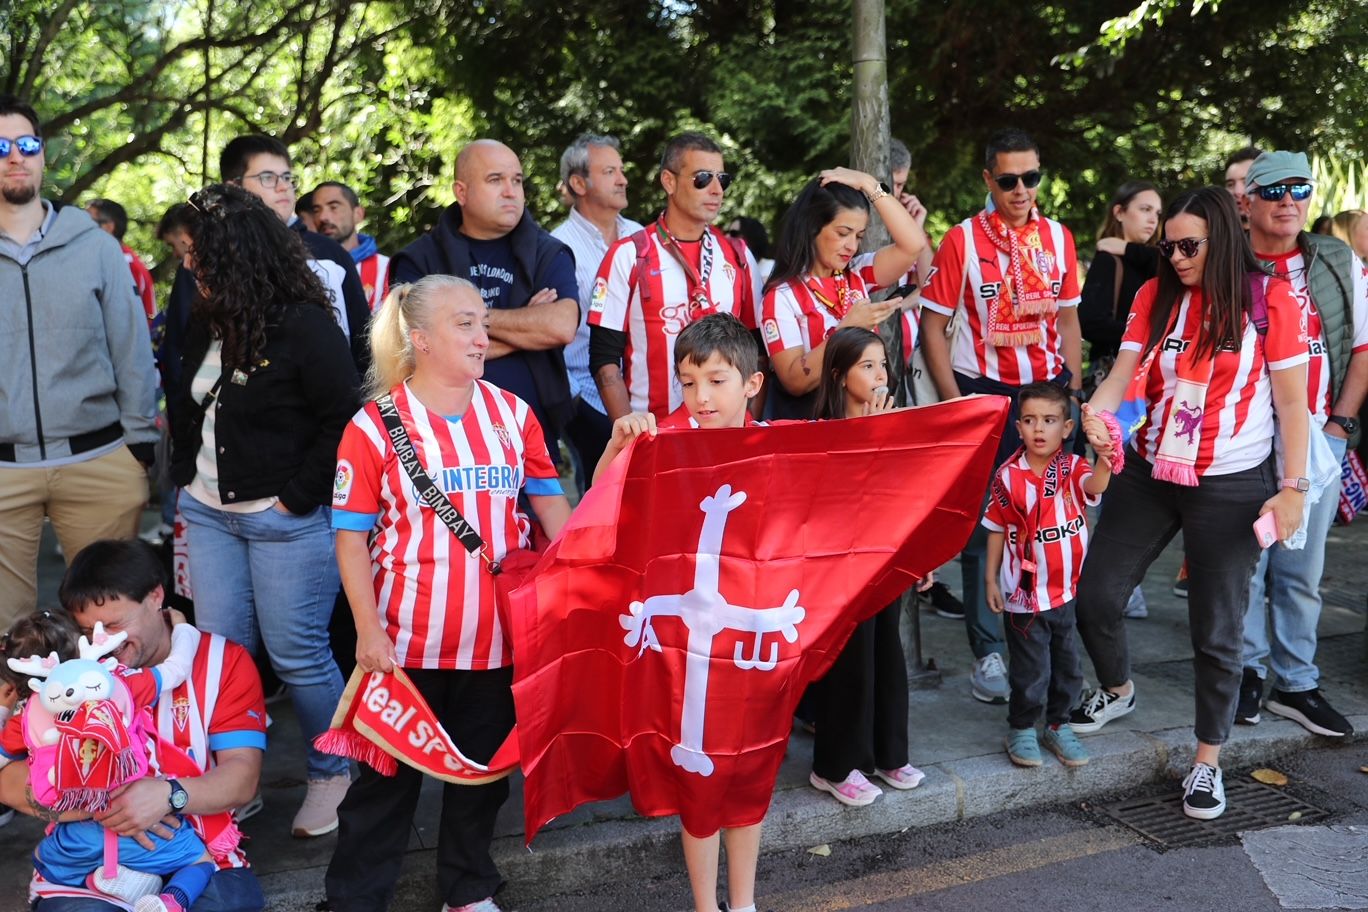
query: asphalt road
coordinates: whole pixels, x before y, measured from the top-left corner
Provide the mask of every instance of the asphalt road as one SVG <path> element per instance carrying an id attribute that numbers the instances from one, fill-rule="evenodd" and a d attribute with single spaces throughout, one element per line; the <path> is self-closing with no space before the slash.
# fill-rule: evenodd
<path id="1" fill-rule="evenodd" d="M 1193 848 L 1163 849 L 1084 806 L 1065 806 L 1002 815 L 829 846 L 829 856 L 799 850 L 762 856 L 757 908 L 777 912 L 835 912 L 839 910 L 925 910 L 931 912 L 1046 910 L 1053 912 L 1108 910 L 1198 910 L 1260 912 L 1293 908 L 1368 908 L 1368 775 L 1359 770 L 1368 763 L 1368 747 L 1361 743 L 1300 753 L 1275 766 L 1290 777 L 1289 793 L 1332 812 L 1330 818 L 1265 832 L 1223 837 Z M 536 897 L 512 885 L 497 898 L 504 909 L 520 912 L 586 912 L 609 909 L 673 912 L 689 908 L 687 880 L 681 874 L 642 881 L 624 869 L 611 884 L 573 895 Z"/>

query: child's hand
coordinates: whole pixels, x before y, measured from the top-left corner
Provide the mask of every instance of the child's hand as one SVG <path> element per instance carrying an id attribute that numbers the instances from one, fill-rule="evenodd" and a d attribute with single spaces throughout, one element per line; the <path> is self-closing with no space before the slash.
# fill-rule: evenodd
<path id="1" fill-rule="evenodd" d="M 1081 408 L 1083 430 L 1089 444 L 1101 455 L 1105 451 L 1109 456 L 1112 450 L 1112 439 L 1106 425 L 1089 404 L 1084 403 Z"/>
<path id="2" fill-rule="evenodd" d="M 932 588 L 936 581 L 934 572 L 931 572 L 916 585 L 916 590 L 919 594 L 927 591 Z"/>
<path id="3" fill-rule="evenodd" d="M 11 684 L 7 683 L 0 683 L 0 707 L 12 710 L 18 701 L 20 695 L 18 689 Z"/>
<path id="4" fill-rule="evenodd" d="M 862 414 L 866 416 L 880 414 L 896 410 L 895 400 L 890 390 L 886 387 L 877 387 L 874 392 L 874 398 L 864 404 Z"/>
<path id="5" fill-rule="evenodd" d="M 166 610 L 168 616 L 173 627 L 179 625 L 188 623 L 187 617 L 180 611 L 171 607 L 167 607 Z"/>
<path id="6" fill-rule="evenodd" d="M 618 419 L 613 426 L 612 443 L 620 449 L 639 436 L 647 433 L 651 436 L 655 436 L 657 431 L 655 414 L 647 413 L 630 413 Z"/>
<path id="7" fill-rule="evenodd" d="M 985 584 L 985 596 L 986 602 L 991 611 L 996 614 L 1000 614 L 1004 612 L 1005 608 L 1005 603 L 998 584 L 996 580 L 992 579 L 986 579 Z"/>

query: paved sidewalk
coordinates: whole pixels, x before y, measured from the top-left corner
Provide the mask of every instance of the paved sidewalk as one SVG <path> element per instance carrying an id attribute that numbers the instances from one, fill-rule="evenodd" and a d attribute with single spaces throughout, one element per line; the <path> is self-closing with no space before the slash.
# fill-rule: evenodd
<path id="1" fill-rule="evenodd" d="M 1173 546 L 1156 563 L 1144 585 L 1150 608 L 1149 619 L 1127 621 L 1138 691 L 1137 711 L 1084 740 L 1093 758 L 1088 766 L 1070 771 L 1047 756 L 1042 768 L 1027 771 L 1011 766 L 1000 747 L 1006 727 L 1004 707 L 981 704 L 969 696 L 970 659 L 963 624 L 921 611 L 925 650 L 945 674 L 941 687 L 911 693 L 912 762 L 928 774 L 922 786 L 907 793 L 890 790 L 867 808 L 849 809 L 807 785 L 812 739 L 794 735 L 765 827 L 763 849 L 771 851 L 937 824 L 1000 811 L 1124 791 L 1142 782 L 1181 778 L 1192 761 L 1192 676 L 1185 604 L 1170 589 L 1180 556 Z M 557 892 L 593 890 L 594 885 L 629 875 L 637 880 L 681 868 L 677 821 L 636 818 L 627 799 L 587 806 L 547 826 L 529 851 L 521 845 L 521 783 L 515 776 L 514 796 L 501 815 L 495 853 L 509 885 L 498 897 L 506 911 Z M 322 875 L 332 851 L 333 836 L 303 842 L 288 837 L 288 825 L 303 792 L 299 737 L 288 700 L 272 705 L 272 744 L 263 778 L 264 811 L 244 824 L 249 853 L 263 881 L 272 911 L 304 912 L 322 897 Z M 1368 519 L 1332 531 L 1323 590 L 1326 599 L 1319 657 L 1324 693 L 1362 732 L 1368 731 L 1368 672 L 1364 616 L 1368 578 Z M 441 786 L 427 783 L 394 909 L 438 910 L 442 902 L 434 895 L 434 844 Z M 1264 722 L 1254 727 L 1238 726 L 1221 759 L 1231 769 L 1265 762 L 1309 744 L 1327 743 L 1286 720 L 1264 713 Z M 28 854 L 41 832 L 27 817 L 0 831 L 0 912 L 23 910 Z M 958 565 L 951 565 L 943 579 L 958 588 Z"/>

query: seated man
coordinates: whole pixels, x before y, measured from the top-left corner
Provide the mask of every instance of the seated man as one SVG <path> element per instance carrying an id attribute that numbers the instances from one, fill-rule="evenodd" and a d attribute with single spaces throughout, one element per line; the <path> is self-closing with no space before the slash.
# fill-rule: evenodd
<path id="1" fill-rule="evenodd" d="M 202 771 L 198 776 L 176 780 L 150 775 L 127 786 L 97 818 L 110 830 L 145 841 L 165 835 L 175 813 L 184 814 L 209 847 L 219 868 L 194 907 L 195 912 L 255 912 L 265 907 L 261 888 L 240 847 L 219 838 L 233 810 L 249 803 L 256 793 L 266 741 L 264 705 L 260 682 L 251 657 L 243 648 L 216 635 L 202 634 L 191 675 L 183 684 L 162 696 L 155 714 L 159 737 L 190 755 Z M 130 668 L 151 667 L 163 661 L 171 649 L 170 624 L 163 610 L 164 578 L 160 561 L 150 547 L 137 540 L 101 540 L 83 549 L 71 562 L 59 591 L 60 602 L 87 634 L 98 620 L 110 632 L 127 632 L 128 638 L 113 656 Z M 40 912 L 92 912 L 121 909 L 117 904 L 99 902 L 100 894 L 48 883 L 35 873 L 29 891 Z M 51 813 L 27 795 L 27 765 L 16 761 L 0 772 L 0 802 L 44 818 Z M 155 748 L 152 769 L 158 769 Z"/>

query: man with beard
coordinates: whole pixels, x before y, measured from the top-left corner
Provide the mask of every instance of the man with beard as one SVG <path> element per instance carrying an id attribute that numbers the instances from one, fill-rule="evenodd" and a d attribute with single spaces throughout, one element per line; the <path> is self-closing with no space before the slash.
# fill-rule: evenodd
<path id="1" fill-rule="evenodd" d="M 79 208 L 40 197 L 46 153 L 39 118 L 31 106 L 14 96 L 0 95 L 0 300 L 6 305 L 0 309 L 0 628 L 36 608 L 37 555 L 44 517 L 49 518 L 66 555 L 74 555 L 96 539 L 133 537 L 149 490 L 144 466 L 152 464 L 156 430 L 156 378 L 146 315 L 134 292 L 120 244 Z"/>
<path id="2" fill-rule="evenodd" d="M 380 253 L 374 237 L 357 231 L 357 226 L 366 219 L 366 208 L 360 205 L 359 198 L 352 188 L 340 182 L 328 181 L 322 183 L 309 194 L 315 231 L 339 243 L 351 256 L 355 262 L 372 313 L 376 311 L 388 290 L 390 257 Z"/>

